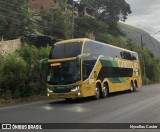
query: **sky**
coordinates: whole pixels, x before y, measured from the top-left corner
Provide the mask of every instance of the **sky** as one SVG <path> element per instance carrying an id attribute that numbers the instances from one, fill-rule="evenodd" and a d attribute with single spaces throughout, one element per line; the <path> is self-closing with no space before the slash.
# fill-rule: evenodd
<path id="1" fill-rule="evenodd" d="M 138 28 L 142 29 L 147 32 L 156 39 L 160 42 L 160 10 L 160 0 L 124 0 L 129 4 L 131 8 L 132 14 L 130 14 L 125 22 L 126 24 L 134 26 Z"/>

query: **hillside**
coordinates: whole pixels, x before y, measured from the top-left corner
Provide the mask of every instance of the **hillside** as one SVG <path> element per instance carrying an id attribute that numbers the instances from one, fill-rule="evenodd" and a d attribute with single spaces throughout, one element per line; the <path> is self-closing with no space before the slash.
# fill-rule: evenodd
<path id="1" fill-rule="evenodd" d="M 150 34 L 141 29 L 125 24 L 121 23 L 119 23 L 119 26 L 122 31 L 128 39 L 132 41 L 134 43 L 140 46 L 141 46 L 141 34 L 142 36 L 142 41 L 144 45 L 144 48 L 148 48 L 156 57 L 160 58 L 160 42 L 159 42 L 151 36 L 149 35 Z"/>

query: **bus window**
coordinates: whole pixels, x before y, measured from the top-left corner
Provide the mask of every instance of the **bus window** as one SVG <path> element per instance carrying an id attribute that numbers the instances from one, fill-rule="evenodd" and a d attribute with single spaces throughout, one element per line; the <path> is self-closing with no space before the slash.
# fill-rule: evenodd
<path id="1" fill-rule="evenodd" d="M 81 54 L 82 44 L 82 42 L 74 42 L 70 43 L 58 44 L 53 47 L 50 53 L 49 59 L 59 59 L 64 58 L 75 57 L 80 54 Z"/>

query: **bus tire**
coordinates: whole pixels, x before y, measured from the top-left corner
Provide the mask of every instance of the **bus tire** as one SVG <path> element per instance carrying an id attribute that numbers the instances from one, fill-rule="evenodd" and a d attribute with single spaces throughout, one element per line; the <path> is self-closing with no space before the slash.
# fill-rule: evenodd
<path id="1" fill-rule="evenodd" d="M 109 89 L 107 84 L 105 82 L 104 84 L 102 94 L 102 98 L 106 98 L 109 94 Z"/>
<path id="2" fill-rule="evenodd" d="M 100 87 L 97 83 L 96 85 L 94 98 L 96 100 L 100 98 Z"/>
<path id="3" fill-rule="evenodd" d="M 136 85 L 137 84 L 133 83 L 133 92 L 136 92 L 137 88 L 136 89 Z"/>
<path id="4" fill-rule="evenodd" d="M 136 87 L 134 83 L 132 81 L 130 84 L 130 92 L 135 92 L 136 91 Z"/>

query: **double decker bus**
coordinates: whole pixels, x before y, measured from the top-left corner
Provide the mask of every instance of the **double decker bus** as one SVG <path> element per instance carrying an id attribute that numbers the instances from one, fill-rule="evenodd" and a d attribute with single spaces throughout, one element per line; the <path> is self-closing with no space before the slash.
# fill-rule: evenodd
<path id="1" fill-rule="evenodd" d="M 140 70 L 140 66 L 137 53 L 132 51 L 114 46 L 96 41 L 84 38 L 78 39 L 73 39 L 61 41 L 56 43 L 52 48 L 49 56 L 48 63 L 47 88 L 49 98 L 55 98 L 53 99 L 61 98 L 65 98 L 66 100 L 70 100 L 74 98 L 79 98 L 92 96 L 96 99 L 108 97 L 109 93 L 121 91 L 130 90 L 131 92 L 135 92 L 137 88 L 142 86 L 142 83 Z"/>

